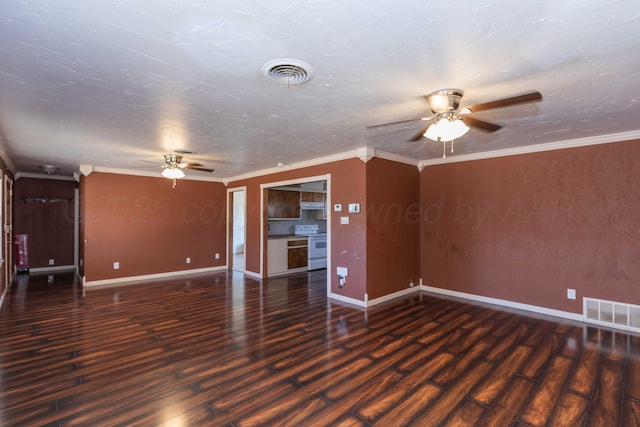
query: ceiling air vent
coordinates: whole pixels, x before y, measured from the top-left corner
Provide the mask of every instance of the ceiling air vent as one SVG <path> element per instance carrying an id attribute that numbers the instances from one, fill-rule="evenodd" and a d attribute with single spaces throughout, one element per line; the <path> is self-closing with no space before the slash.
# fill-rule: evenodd
<path id="1" fill-rule="evenodd" d="M 313 76 L 313 71 L 309 65 L 301 61 L 292 59 L 278 59 L 267 62 L 262 68 L 263 74 L 271 80 L 278 83 L 288 85 L 295 85 L 302 84 L 310 80 Z"/>

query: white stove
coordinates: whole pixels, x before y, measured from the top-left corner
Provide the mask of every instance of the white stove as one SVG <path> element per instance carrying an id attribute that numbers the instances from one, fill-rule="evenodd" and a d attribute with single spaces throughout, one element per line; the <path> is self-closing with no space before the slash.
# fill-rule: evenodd
<path id="1" fill-rule="evenodd" d="M 322 269 L 327 267 L 327 237 L 326 233 L 318 233 L 318 225 L 294 225 L 294 235 L 308 236 L 308 270 Z"/>

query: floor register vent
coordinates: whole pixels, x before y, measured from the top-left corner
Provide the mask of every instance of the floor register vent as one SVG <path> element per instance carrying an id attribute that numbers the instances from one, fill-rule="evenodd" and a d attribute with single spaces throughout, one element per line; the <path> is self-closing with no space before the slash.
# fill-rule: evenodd
<path id="1" fill-rule="evenodd" d="M 586 322 L 612 327 L 640 333 L 640 306 L 625 303 L 589 298 L 583 298 L 583 309 L 584 317 Z"/>

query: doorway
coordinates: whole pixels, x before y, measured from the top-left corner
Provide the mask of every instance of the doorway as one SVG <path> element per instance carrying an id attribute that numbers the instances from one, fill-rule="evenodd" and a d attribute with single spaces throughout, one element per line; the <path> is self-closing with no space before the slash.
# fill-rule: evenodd
<path id="1" fill-rule="evenodd" d="M 289 266 L 288 252 L 281 257 L 272 253 L 271 256 L 273 261 L 270 267 L 269 241 L 280 239 L 284 235 L 296 235 L 296 223 L 304 227 L 317 223 L 323 225 L 318 225 L 317 233 L 326 239 L 324 246 L 326 253 L 326 260 L 322 265 L 327 272 L 331 272 L 331 208 L 331 174 L 321 175 L 260 184 L 261 195 L 260 210 L 263 213 L 260 218 L 261 222 L 260 233 L 261 231 L 260 277 L 264 278 L 274 274 L 274 267 L 276 267 L 275 275 L 286 274 Z M 273 209 L 275 214 L 269 213 L 269 203 L 268 190 L 282 190 L 306 192 L 320 192 L 324 194 L 324 209 L 319 209 L 315 206 L 308 206 L 302 210 L 302 198 L 301 196 L 300 218 L 282 218 L 277 216 L 277 209 Z M 326 274 L 328 295 L 331 290 L 331 274 Z M 286 262 L 277 262 L 278 266 L 274 266 L 275 260 L 286 260 Z M 272 244 L 272 252 L 277 249 L 275 244 Z M 305 212 L 304 217 L 301 212 Z"/>
<path id="2" fill-rule="evenodd" d="M 229 265 L 228 268 L 235 271 L 246 272 L 246 253 L 245 249 L 246 237 L 246 187 L 228 189 L 229 222 L 228 220 L 229 227 L 228 231 L 229 235 L 228 260 Z"/>

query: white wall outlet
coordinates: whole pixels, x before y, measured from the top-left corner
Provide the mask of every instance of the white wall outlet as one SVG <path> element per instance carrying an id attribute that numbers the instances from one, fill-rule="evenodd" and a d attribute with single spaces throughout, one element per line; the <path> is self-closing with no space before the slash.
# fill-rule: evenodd
<path id="1" fill-rule="evenodd" d="M 334 212 L 341 212 L 342 210 L 342 204 L 334 204 Z"/>
<path id="2" fill-rule="evenodd" d="M 190 257 L 186 257 L 186 263 L 189 264 L 191 263 L 191 259 Z"/>
<path id="3" fill-rule="evenodd" d="M 216 260 L 220 259 L 220 253 L 215 253 L 215 258 Z"/>
<path id="4" fill-rule="evenodd" d="M 54 265 L 55 263 L 55 259 L 49 259 L 48 261 L 49 265 Z"/>
<path id="5" fill-rule="evenodd" d="M 340 224 L 349 224 L 349 217 L 345 216 L 342 216 L 340 219 Z"/>
<path id="6" fill-rule="evenodd" d="M 577 299 L 576 298 L 576 290 L 574 289 L 567 289 L 567 298 L 573 300 Z"/>
<path id="7" fill-rule="evenodd" d="M 120 268 L 119 262 L 114 262 L 113 265 L 113 269 L 116 270 Z"/>
<path id="8" fill-rule="evenodd" d="M 360 211 L 360 204 L 358 203 L 353 203 L 348 205 L 348 211 L 351 213 L 359 213 Z"/>
<path id="9" fill-rule="evenodd" d="M 337 267 L 336 271 L 339 279 L 338 288 L 340 289 L 344 288 L 344 287 L 346 283 L 346 278 L 348 275 L 348 268 L 344 267 Z"/>

